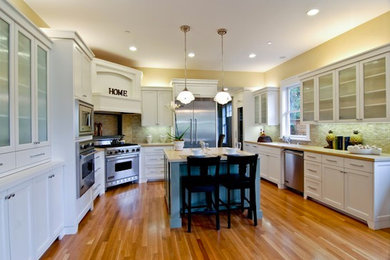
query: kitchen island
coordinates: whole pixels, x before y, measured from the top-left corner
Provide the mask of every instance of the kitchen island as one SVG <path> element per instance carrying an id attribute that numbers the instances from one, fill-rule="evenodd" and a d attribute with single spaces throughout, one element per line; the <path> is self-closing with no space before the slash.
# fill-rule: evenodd
<path id="1" fill-rule="evenodd" d="M 165 190 L 165 195 L 170 221 L 170 228 L 178 228 L 182 226 L 182 220 L 180 215 L 181 207 L 181 197 L 180 192 L 181 188 L 180 177 L 186 175 L 187 175 L 187 157 L 193 155 L 191 148 L 180 151 L 168 150 L 167 148 L 164 152 L 164 168 Z M 205 150 L 205 156 L 214 156 L 221 155 L 220 175 L 226 172 L 226 165 L 227 153 L 225 148 L 210 148 Z M 262 212 L 260 206 L 260 159 L 258 159 L 256 174 L 256 204 L 257 218 L 262 219 Z M 199 194 L 199 196 L 194 196 L 192 201 L 195 205 L 199 201 L 203 200 L 203 194 Z M 226 200 L 227 191 L 221 187 L 220 192 L 220 196 L 222 200 Z M 239 191 L 234 191 L 233 200 L 239 200 Z M 239 151 L 239 155 L 250 155 L 252 154 L 244 151 Z M 222 211 L 224 207 L 220 207 Z"/>

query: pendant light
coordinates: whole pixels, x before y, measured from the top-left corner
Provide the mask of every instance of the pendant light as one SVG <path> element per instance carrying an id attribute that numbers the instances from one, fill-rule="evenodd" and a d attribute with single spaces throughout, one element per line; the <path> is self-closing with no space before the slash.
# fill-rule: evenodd
<path id="1" fill-rule="evenodd" d="M 215 101 L 220 104 L 223 105 L 227 103 L 232 100 L 231 96 L 230 95 L 226 90 L 224 87 L 224 63 L 223 56 L 224 58 L 223 45 L 223 37 L 227 32 L 228 31 L 224 28 L 221 28 L 217 30 L 217 32 L 221 37 L 221 47 L 222 53 L 221 51 L 222 74 L 222 82 L 221 80 L 222 90 L 219 92 L 218 92 L 214 98 L 214 102 Z"/>
<path id="2" fill-rule="evenodd" d="M 186 25 L 182 25 L 180 28 L 181 31 L 184 32 L 184 53 L 185 69 L 185 73 L 184 90 L 180 92 L 176 99 L 182 103 L 184 104 L 188 104 L 194 100 L 195 99 L 193 94 L 187 89 L 187 58 L 186 39 L 186 34 L 189 30 L 190 32 L 190 26 Z"/>

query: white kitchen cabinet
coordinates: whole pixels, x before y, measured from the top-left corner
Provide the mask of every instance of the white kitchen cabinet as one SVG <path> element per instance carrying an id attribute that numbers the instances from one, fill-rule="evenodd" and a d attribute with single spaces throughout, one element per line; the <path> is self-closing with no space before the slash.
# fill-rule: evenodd
<path id="1" fill-rule="evenodd" d="M 43 254 L 47 247 L 50 242 L 50 232 L 49 199 L 51 194 L 49 192 L 49 172 L 46 174 L 44 174 L 34 179 L 32 185 L 32 199 L 31 203 L 32 213 L 32 239 L 34 251 L 34 255 L 37 256 Z"/>
<path id="2" fill-rule="evenodd" d="M 272 87 L 267 87 L 254 92 L 254 107 L 255 124 L 278 125 L 279 123 L 279 89 Z"/>
<path id="3" fill-rule="evenodd" d="M 173 113 L 170 108 L 172 100 L 172 89 L 156 88 L 149 88 L 143 87 L 142 92 L 142 126 L 171 126 L 173 118 Z"/>
<path id="4" fill-rule="evenodd" d="M 347 169 L 345 171 L 345 210 L 349 213 L 355 216 L 359 217 L 363 219 L 367 219 L 371 217 L 370 214 L 371 205 L 373 205 L 372 200 L 372 173 L 368 173 L 363 171 L 359 171 Z"/>
<path id="5" fill-rule="evenodd" d="M 8 228 L 6 221 L 7 220 L 6 216 L 6 212 L 5 201 L 4 199 L 6 195 L 6 191 L 2 192 L 0 192 L 0 241 L 0 259 L 9 259 L 9 245 Z"/>
<path id="6" fill-rule="evenodd" d="M 31 184 L 29 181 L 8 190 L 6 196 L 1 199 L 5 199 L 6 224 L 8 227 L 9 253 L 9 259 L 34 259 L 34 254 L 32 248 L 32 238 L 31 231 L 32 233 L 31 212 Z"/>
<path id="7" fill-rule="evenodd" d="M 63 171 L 63 167 L 57 167 L 52 170 L 47 177 L 49 181 L 49 210 L 50 236 L 52 240 L 61 235 L 64 225 L 64 188 Z"/>
<path id="8" fill-rule="evenodd" d="M 92 195 L 93 201 L 98 196 L 100 196 L 105 193 L 105 158 L 104 151 L 100 151 L 96 153 L 95 153 L 94 157 L 95 161 L 95 182 L 93 186 L 92 187 Z"/>
<path id="9" fill-rule="evenodd" d="M 344 209 L 344 173 L 343 168 L 329 165 L 322 165 L 322 188 L 321 186 L 322 193 L 322 200 L 327 204 L 339 209 Z"/>
<path id="10" fill-rule="evenodd" d="M 73 58 L 74 80 L 74 94 L 75 98 L 79 99 L 88 103 L 92 103 L 91 75 L 91 58 L 86 55 L 80 47 L 75 43 L 73 47 Z"/>
<path id="11" fill-rule="evenodd" d="M 301 108 L 303 115 L 301 120 L 306 123 L 321 122 L 357 122 L 361 121 L 372 122 L 390 121 L 390 46 L 385 46 L 339 62 L 306 74 L 301 77 L 302 86 L 301 91 L 302 95 Z"/>
<path id="12" fill-rule="evenodd" d="M 270 154 L 268 155 L 267 156 L 267 169 L 268 179 L 273 182 L 279 185 L 277 186 L 279 187 L 283 186 L 284 179 L 283 181 L 281 178 L 281 157 L 277 155 Z"/>
<path id="13" fill-rule="evenodd" d="M 253 149 L 250 152 L 259 154 L 260 162 L 260 177 L 270 181 L 278 185 L 278 188 L 284 188 L 284 179 L 282 176 L 282 172 L 281 165 L 282 167 L 281 149 L 279 148 L 268 147 L 260 145 L 254 145 Z"/>
<path id="14" fill-rule="evenodd" d="M 155 145 L 157 146 L 147 146 L 141 147 L 141 159 L 142 163 L 141 178 L 140 176 L 141 182 L 159 180 L 164 180 L 164 149 L 172 149 L 172 146 L 168 145 L 161 146 Z"/>

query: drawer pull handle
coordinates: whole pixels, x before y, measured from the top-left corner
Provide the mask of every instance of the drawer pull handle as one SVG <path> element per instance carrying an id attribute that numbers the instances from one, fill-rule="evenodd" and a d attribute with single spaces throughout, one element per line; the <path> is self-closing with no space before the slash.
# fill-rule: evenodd
<path id="1" fill-rule="evenodd" d="M 40 154 L 31 155 L 30 158 L 33 158 L 45 155 L 45 153 L 38 153 Z"/>
<path id="2" fill-rule="evenodd" d="M 94 159 L 99 159 L 101 157 L 99 156 L 98 156 Z"/>
<path id="3" fill-rule="evenodd" d="M 56 176 L 54 174 L 47 177 L 50 179 Z"/>
<path id="4" fill-rule="evenodd" d="M 364 165 L 360 165 L 351 163 L 350 165 L 352 166 L 359 167 L 364 167 Z"/>
<path id="5" fill-rule="evenodd" d="M 316 157 L 315 156 L 307 155 L 307 157 L 315 159 Z"/>
<path id="6" fill-rule="evenodd" d="M 15 195 L 14 193 L 12 194 L 11 194 L 5 197 L 6 200 L 8 200 L 16 196 Z"/>
<path id="7" fill-rule="evenodd" d="M 40 142 L 38 141 L 34 142 L 32 143 L 34 144 L 40 144 Z"/>
<path id="8" fill-rule="evenodd" d="M 86 97 L 88 96 L 84 94 L 84 95 L 81 96 Z"/>
<path id="9" fill-rule="evenodd" d="M 317 171 L 316 170 L 308 169 L 308 171 L 317 173 Z"/>
<path id="10" fill-rule="evenodd" d="M 317 190 L 318 189 L 311 186 L 308 186 L 308 188 L 313 190 Z"/>
<path id="11" fill-rule="evenodd" d="M 336 163 L 338 162 L 335 160 L 326 159 L 326 161 Z"/>
<path id="12" fill-rule="evenodd" d="M 96 169 L 95 172 L 99 171 L 100 169 L 101 171 L 101 167 L 100 167 Z"/>

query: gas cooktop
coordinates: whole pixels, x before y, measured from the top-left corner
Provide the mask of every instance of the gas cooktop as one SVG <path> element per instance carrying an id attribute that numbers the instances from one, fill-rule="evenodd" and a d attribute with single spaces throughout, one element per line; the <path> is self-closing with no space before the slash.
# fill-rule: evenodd
<path id="1" fill-rule="evenodd" d="M 128 143 L 117 143 L 115 144 L 107 144 L 95 145 L 95 147 L 100 148 L 112 148 L 117 147 L 132 146 L 138 146 L 138 144 Z"/>

